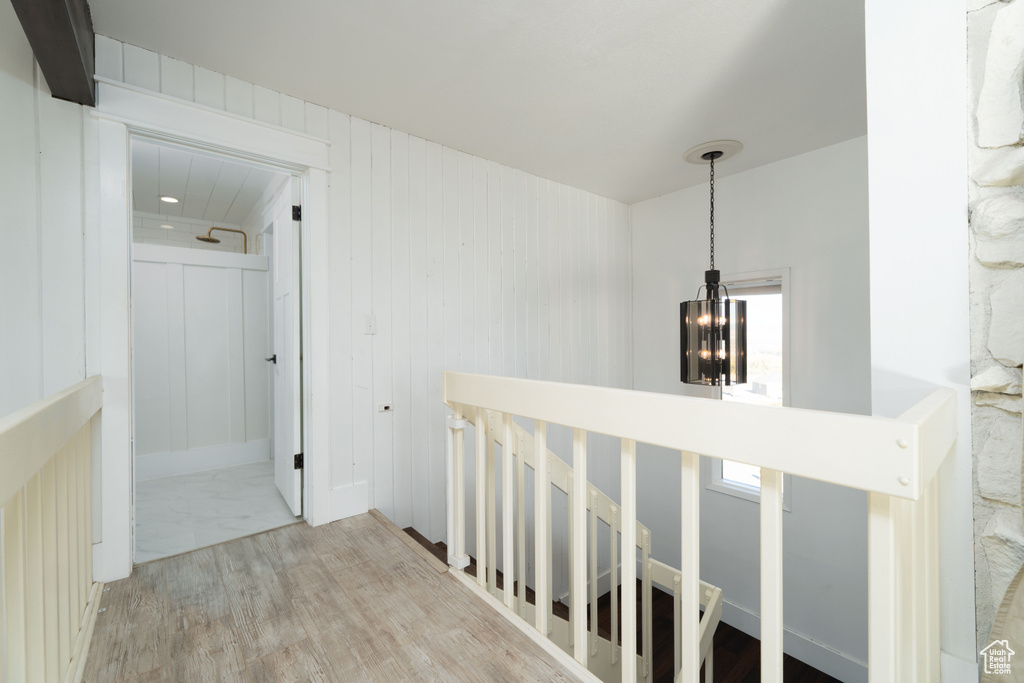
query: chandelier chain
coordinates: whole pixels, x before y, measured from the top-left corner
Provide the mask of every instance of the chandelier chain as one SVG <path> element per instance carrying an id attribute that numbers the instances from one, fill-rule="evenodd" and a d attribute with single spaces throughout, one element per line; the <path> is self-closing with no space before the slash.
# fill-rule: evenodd
<path id="1" fill-rule="evenodd" d="M 714 192 L 715 170 L 715 160 L 713 156 L 710 160 L 710 269 L 714 270 L 715 243 L 714 238 Z"/>

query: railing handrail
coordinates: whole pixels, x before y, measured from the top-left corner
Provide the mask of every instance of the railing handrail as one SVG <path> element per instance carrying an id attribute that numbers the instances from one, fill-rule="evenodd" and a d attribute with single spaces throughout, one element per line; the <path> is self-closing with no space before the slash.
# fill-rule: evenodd
<path id="1" fill-rule="evenodd" d="M 715 401 L 689 397 L 585 385 L 450 372 L 444 372 L 444 401 L 448 404 L 478 407 L 653 445 L 730 460 L 857 489 L 917 501 L 956 440 L 956 424 L 947 417 L 956 413 L 956 392 L 940 387 L 898 418 L 893 418 Z M 841 441 L 831 438 L 838 433 L 845 435 Z M 746 426 L 741 431 L 733 427 L 738 423 Z"/>
<path id="2" fill-rule="evenodd" d="M 98 375 L 89 378 L 0 419 L 0 471 L 4 475 L 0 480 L 0 507 L 13 496 L 38 472 L 60 447 L 64 444 L 102 407 L 102 379 Z"/>

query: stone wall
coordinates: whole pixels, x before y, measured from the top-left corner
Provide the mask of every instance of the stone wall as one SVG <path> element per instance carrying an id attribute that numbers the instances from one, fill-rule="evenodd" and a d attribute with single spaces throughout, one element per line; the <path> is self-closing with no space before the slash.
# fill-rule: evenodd
<path id="1" fill-rule="evenodd" d="M 1011 602 L 1007 590 L 1024 564 L 1024 517 L 1022 513 L 1022 383 L 1021 366 L 1024 361 L 1024 143 L 1024 0 L 968 0 L 968 61 L 971 115 L 969 136 L 970 152 L 971 325 L 975 515 L 975 548 L 978 649 L 990 642 L 993 624 L 1002 604 Z"/>

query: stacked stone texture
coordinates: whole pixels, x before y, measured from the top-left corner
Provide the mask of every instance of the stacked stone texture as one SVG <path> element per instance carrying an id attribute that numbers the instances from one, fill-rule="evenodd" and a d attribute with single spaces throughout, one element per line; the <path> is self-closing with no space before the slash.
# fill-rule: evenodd
<path id="1" fill-rule="evenodd" d="M 1024 458 L 1024 434 L 1022 430 L 1022 364 L 1024 360 L 1024 114 L 1024 0 L 968 0 L 968 58 L 970 97 L 973 113 L 970 132 L 971 346 L 975 512 L 975 557 L 979 649 L 989 642 L 993 620 L 1011 582 L 1024 565 L 1024 515 L 1022 511 L 1022 462 Z"/>

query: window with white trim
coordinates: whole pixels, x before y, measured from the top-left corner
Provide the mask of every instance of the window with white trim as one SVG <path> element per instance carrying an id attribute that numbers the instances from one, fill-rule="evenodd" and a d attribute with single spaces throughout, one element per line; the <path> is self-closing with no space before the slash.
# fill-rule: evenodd
<path id="1" fill-rule="evenodd" d="M 747 301 L 747 383 L 722 387 L 722 400 L 762 405 L 782 406 L 787 404 L 786 362 L 788 358 L 786 346 L 788 331 L 786 327 L 786 273 L 780 272 L 754 280 L 723 281 L 730 298 Z M 759 500 L 760 486 L 760 467 L 727 460 L 713 459 L 709 489 L 755 501 Z M 789 476 L 784 478 L 784 489 L 789 490 Z M 784 494 L 785 506 L 788 510 L 788 495 Z"/>

